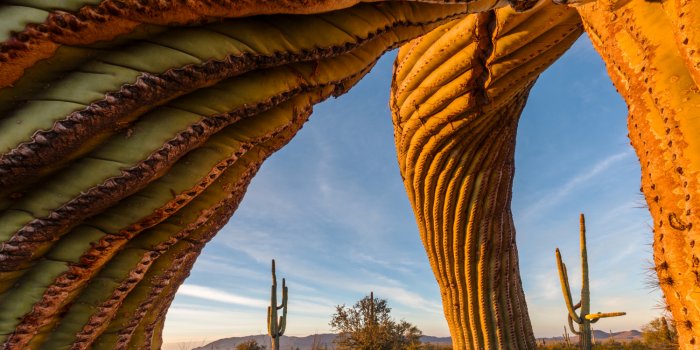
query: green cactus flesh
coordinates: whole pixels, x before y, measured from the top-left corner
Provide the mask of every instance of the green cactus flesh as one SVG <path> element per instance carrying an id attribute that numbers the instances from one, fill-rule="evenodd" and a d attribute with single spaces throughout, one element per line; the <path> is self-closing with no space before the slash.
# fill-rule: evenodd
<path id="1" fill-rule="evenodd" d="M 0 182 L 6 191 L 14 190 L 11 186 L 21 182 L 26 183 L 26 176 L 35 176 L 35 169 L 51 164 L 52 168 L 88 152 L 90 147 L 137 118 L 149 108 L 159 105 L 188 92 L 211 85 L 249 70 L 338 55 L 370 42 L 394 39 L 398 43 L 423 32 L 434 22 L 465 12 L 462 6 L 443 7 L 401 3 L 379 7 L 365 5 L 344 11 L 293 19 L 288 16 L 259 17 L 212 24 L 199 28 L 175 29 L 102 53 L 27 101 L 24 105 L 0 119 L 0 128 L 8 130 L 7 137 L 0 139 Z M 265 37 L 264 41 L 250 38 Z"/>
<path id="2" fill-rule="evenodd" d="M 398 3 L 381 5 L 360 5 L 348 10 L 304 17 L 303 21 L 283 16 L 247 18 L 185 29 L 152 28 L 152 36 L 132 32 L 134 40 L 123 37 L 123 44 L 59 49 L 54 59 L 74 59 L 83 63 L 48 65 L 27 70 L 27 79 L 38 77 L 51 82 L 47 88 L 20 78 L 16 90 L 0 90 L 3 105 L 8 111 L 0 120 L 9 137 L 1 139 L 3 199 L 0 203 L 0 311 L 0 341 L 9 349 L 123 348 L 158 347 L 163 315 L 201 248 L 231 215 L 261 161 L 289 140 L 307 118 L 312 105 L 332 95 L 343 93 L 363 76 L 382 53 L 466 11 L 463 5 L 442 6 Z M 256 32 L 264 31 L 266 41 L 249 42 Z M 133 92 L 131 101 L 122 97 Z"/>
<path id="3" fill-rule="evenodd" d="M 345 55 L 319 62 L 300 63 L 263 71 L 256 71 L 178 99 L 145 114 L 128 129 L 107 140 L 87 155 L 53 175 L 51 179 L 10 206 L 0 216 L 8 224 L 0 228 L 0 238 L 7 242 L 20 241 L 26 238 L 23 232 L 30 230 L 36 232 L 40 226 L 42 238 L 34 236 L 24 250 L 36 251 L 40 241 L 50 241 L 61 234 L 75 223 L 112 204 L 131 193 L 119 189 L 127 188 L 133 192 L 152 179 L 159 177 L 179 155 L 201 144 L 203 137 L 186 137 L 202 129 L 205 136 L 217 131 L 222 126 L 248 114 L 262 110 L 299 91 L 328 84 L 343 85 L 343 72 L 355 73 L 377 58 L 386 48 L 394 46 L 401 35 L 416 36 L 417 29 L 406 28 L 386 36 L 381 36 Z M 6 257 L 4 268 L 11 267 L 12 257 Z M 86 208 L 78 206 L 89 197 L 90 206 Z M 255 88 L 261 83 L 266 84 L 266 90 Z M 15 253 L 16 259 L 26 261 L 21 254 Z M 222 118 L 231 120 L 221 122 Z M 16 250 L 23 251 L 18 245 Z M 53 215 L 55 219 L 46 219 Z"/>
<path id="4" fill-rule="evenodd" d="M 250 147 L 285 131 L 290 121 L 286 115 L 291 108 L 301 108 L 315 102 L 328 96 L 338 89 L 329 84 L 316 95 L 303 94 L 268 112 L 241 121 L 214 135 L 202 146 L 192 151 L 175 164 L 166 175 L 151 183 L 137 194 L 127 198 L 112 208 L 80 225 L 46 255 L 55 266 L 55 270 L 64 267 L 50 275 L 46 270 L 40 275 L 56 282 L 52 285 L 44 280 L 19 279 L 20 288 L 15 288 L 0 296 L 0 308 L 15 304 L 17 299 L 24 300 L 26 289 L 47 291 L 42 300 L 53 303 L 55 308 L 61 308 L 71 301 L 79 287 L 89 281 L 100 280 L 100 274 L 116 271 L 128 271 L 120 265 L 137 258 L 138 254 L 130 257 L 121 255 L 132 245 L 143 245 L 136 250 L 147 250 L 148 244 L 156 246 L 173 238 L 168 231 L 148 230 L 130 242 L 128 239 L 183 206 L 190 208 L 196 213 L 202 212 L 202 207 L 188 202 L 209 186 L 202 182 L 210 182 L 221 175 L 221 169 L 225 169 Z M 50 318 L 34 309 L 30 314 L 31 304 L 12 312 L 2 313 L 0 319 L 10 322 L 23 315 L 26 323 L 35 326 L 36 322 L 49 322 Z M 189 221 L 176 214 L 173 221 L 163 223 L 172 230 Z M 105 261 L 109 261 L 109 265 L 93 278 L 92 274 L 100 268 Z M 61 281 L 71 280 L 69 288 L 61 288 Z M 157 218 L 143 218 L 144 213 L 155 213 Z M 103 292 L 109 292 L 113 286 L 103 286 Z M 119 255 L 110 258 L 123 244 Z M 173 198 L 171 193 L 181 193 L 185 195 Z M 8 327 L 3 329 L 21 328 L 21 324 Z M 64 298 L 56 298 L 55 294 L 66 294 Z M 94 295 L 88 291 L 83 291 L 81 295 Z M 50 308 L 38 310 L 51 313 Z M 183 209 L 176 213 L 190 213 Z M 71 265 L 84 260 L 90 262 Z M 154 202 L 158 198 L 167 198 L 163 200 Z M 366 72 L 366 66 L 359 72 Z M 85 235 L 86 231 L 94 234 Z M 100 230 L 101 235 L 94 230 Z"/>
<path id="5" fill-rule="evenodd" d="M 309 117 L 313 104 L 346 91 L 366 73 L 381 54 L 404 43 L 396 62 L 391 101 L 399 166 L 442 297 L 455 348 L 532 348 L 534 341 L 520 282 L 510 201 L 513 172 L 513 149 L 519 115 L 537 76 L 574 42 L 581 32 L 581 18 L 630 108 L 630 137 L 642 162 L 642 186 L 655 219 L 655 259 L 661 279 L 672 275 L 674 282 L 662 286 L 679 326 L 680 343 L 687 348 L 695 347 L 698 322 L 696 270 L 692 257 L 696 248 L 692 222 L 697 214 L 698 119 L 694 117 L 700 71 L 698 24 L 700 5 L 692 1 L 595 1 L 572 8 L 541 0 L 388 1 L 336 0 L 225 0 L 203 1 L 79 0 L 5 0 L 0 6 L 0 283 L 0 342 L 2 349 L 160 349 L 166 311 L 202 249 L 234 212 L 250 181 L 265 158 L 289 141 Z M 588 302 L 573 305 L 565 266 L 560 262 L 570 323 L 591 323 L 617 314 L 589 314 Z"/>

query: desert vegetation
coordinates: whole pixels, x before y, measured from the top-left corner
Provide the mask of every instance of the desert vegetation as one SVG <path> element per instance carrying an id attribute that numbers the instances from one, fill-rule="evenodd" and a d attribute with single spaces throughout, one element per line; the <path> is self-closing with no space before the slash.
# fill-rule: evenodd
<path id="1" fill-rule="evenodd" d="M 511 202 L 515 141 L 519 117 L 537 77 L 585 31 L 606 64 L 610 77 L 629 107 L 629 137 L 642 166 L 642 189 L 654 221 L 653 248 L 655 272 L 677 327 L 679 347 L 692 350 L 700 345 L 700 245 L 696 245 L 700 202 L 700 118 L 700 3 L 696 1 L 539 0 L 383 1 L 171 1 L 115 0 L 55 2 L 20 0 L 3 3 L 0 12 L 0 226 L 0 342 L 2 349 L 159 349 L 166 312 L 204 246 L 234 214 L 250 182 L 266 158 L 289 142 L 308 119 L 316 103 L 349 91 L 387 50 L 400 47 L 395 65 L 390 101 L 399 168 L 432 269 L 441 290 L 445 314 L 456 349 L 532 349 L 536 343 L 521 286 Z"/>
<path id="2" fill-rule="evenodd" d="M 610 332 L 610 336 L 604 339 L 597 339 L 591 338 L 590 348 L 604 350 L 609 349 L 652 350 L 674 350 L 679 348 L 678 341 L 678 334 L 673 321 L 668 321 L 666 317 L 659 317 L 642 326 L 641 339 L 618 339 Z M 565 350 L 563 349 L 581 349 L 581 343 L 576 341 L 576 338 L 569 338 L 565 333 L 563 337 L 551 339 L 542 339 L 537 342 L 537 349 Z"/>
<path id="3" fill-rule="evenodd" d="M 331 318 L 330 324 L 334 331 L 339 333 L 335 343 L 337 349 L 342 350 L 396 350 L 400 349 L 413 350 L 423 349 L 420 339 L 422 332 L 415 326 L 404 320 L 398 321 L 393 320 L 390 315 L 391 310 L 386 299 L 376 298 L 372 292 L 351 306 L 338 305 L 335 312 Z"/>

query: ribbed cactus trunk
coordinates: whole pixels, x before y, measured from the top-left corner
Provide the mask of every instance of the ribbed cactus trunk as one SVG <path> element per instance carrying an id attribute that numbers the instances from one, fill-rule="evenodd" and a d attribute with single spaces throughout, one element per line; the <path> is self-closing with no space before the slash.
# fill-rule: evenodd
<path id="1" fill-rule="evenodd" d="M 513 155 L 517 117 L 522 107 L 523 100 L 516 100 L 506 109 L 490 120 L 475 117 L 471 120 L 454 121 L 466 139 L 424 150 L 435 154 L 419 156 L 430 163 L 408 176 L 406 185 L 416 191 L 414 209 L 417 213 L 421 235 L 433 269 L 441 289 L 444 310 L 453 339 L 454 347 L 458 349 L 507 349 L 534 348 L 534 340 L 519 276 L 515 232 L 509 205 L 513 173 Z M 446 173 L 452 176 L 436 177 Z M 437 178 L 427 177 L 429 173 Z"/>
<path id="2" fill-rule="evenodd" d="M 159 349 L 166 312 L 180 284 L 184 281 L 202 248 L 231 217 L 261 162 L 288 142 L 307 120 L 314 104 L 345 92 L 367 73 L 385 51 L 464 14 L 497 5 L 495 1 L 466 4 L 425 4 L 402 2 L 357 4 L 353 1 L 276 5 L 272 2 L 216 2 L 162 3 L 157 10 L 142 1 L 103 1 L 98 5 L 58 11 L 10 5 L 15 10 L 0 12 L 0 21 L 18 29 L 0 33 L 0 257 L 0 346 L 4 349 Z M 338 11 L 306 16 L 278 15 L 212 21 L 214 17 L 284 12 L 312 12 L 335 7 Z M 39 15 L 48 16 L 45 23 L 35 23 Z M 118 40 L 92 45 L 97 40 L 110 40 L 116 35 Z M 9 21 L 2 17 L 10 13 L 18 16 Z M 237 8 L 214 10 L 220 5 Z"/>
<path id="3" fill-rule="evenodd" d="M 563 53 L 581 33 L 581 25 L 574 10 L 544 1 L 528 12 L 518 15 L 510 8 L 474 15 L 447 24 L 401 48 L 395 66 L 391 101 L 399 166 L 429 260 L 441 291 L 444 312 L 447 319 L 455 349 L 535 349 L 535 343 L 520 279 L 514 227 L 510 205 L 514 167 L 514 152 L 517 124 L 529 91 L 540 72 Z M 517 25 L 528 21 L 532 24 L 532 30 Z"/>
<path id="4" fill-rule="evenodd" d="M 272 275 L 271 298 L 270 306 L 268 308 L 267 320 L 268 322 L 268 334 L 272 340 L 272 350 L 280 350 L 280 339 L 286 330 L 287 318 L 288 288 L 286 285 L 286 280 L 282 278 L 282 299 L 281 304 L 278 305 L 277 291 L 277 283 L 275 267 L 275 261 L 273 258 L 272 263 Z M 278 311 L 282 309 L 282 315 L 278 317 Z"/>
<path id="5" fill-rule="evenodd" d="M 440 285 L 446 317 L 457 349 L 512 349 L 535 348 L 521 286 L 510 203 L 515 135 L 519 116 L 535 78 L 570 46 L 582 30 L 575 10 L 542 0 L 530 11 L 517 15 L 512 8 L 490 11 L 507 3 L 522 11 L 535 4 L 533 0 L 478 0 L 447 4 L 425 4 L 394 1 L 362 3 L 356 0 L 166 1 L 110 0 L 96 2 L 66 1 L 58 11 L 51 2 L 32 1 L 30 6 L 3 3 L 0 51 L 0 340 L 4 349 L 159 349 L 166 310 L 204 245 L 232 216 L 249 182 L 265 158 L 289 141 L 309 117 L 313 104 L 346 91 L 362 77 L 385 51 L 426 33 L 400 50 L 391 98 L 400 168 L 435 277 Z M 630 135 L 642 163 L 642 185 L 655 221 L 654 257 L 661 284 L 678 324 L 682 347 L 695 348 L 700 320 L 700 245 L 696 247 L 700 181 L 700 121 L 695 114 L 700 104 L 699 2 L 695 1 L 600 1 L 579 8 L 596 47 L 603 55 L 615 83 L 630 105 Z M 450 22 L 468 13 L 487 12 Z"/>
<path id="6" fill-rule="evenodd" d="M 585 316 L 590 314 L 590 308 L 591 304 L 590 299 L 590 283 L 588 263 L 587 246 L 586 233 L 585 218 L 582 213 L 580 216 L 580 230 L 579 234 L 580 238 L 580 255 L 582 271 L 581 304 L 580 314 L 581 316 L 581 332 L 579 342 L 580 349 L 584 350 L 588 350 L 592 349 L 593 342 L 592 335 L 591 320 L 585 317 Z"/>
<path id="7" fill-rule="evenodd" d="M 579 339 L 579 349 L 584 350 L 592 350 L 592 338 L 591 327 L 590 322 L 585 322 L 580 325 L 580 330 L 581 334 L 578 335 Z"/>
<path id="8" fill-rule="evenodd" d="M 665 300 L 678 326 L 679 344 L 682 349 L 697 349 L 700 345 L 700 243 L 700 120 L 697 115 L 700 104 L 700 74 L 698 38 L 700 31 L 700 5 L 698 1 L 600 1 L 579 7 L 587 31 L 594 45 L 605 61 L 610 75 L 617 89 L 627 102 L 629 109 L 628 125 L 630 138 L 641 164 L 641 189 L 644 193 L 654 224 L 653 254 L 656 271 Z"/>

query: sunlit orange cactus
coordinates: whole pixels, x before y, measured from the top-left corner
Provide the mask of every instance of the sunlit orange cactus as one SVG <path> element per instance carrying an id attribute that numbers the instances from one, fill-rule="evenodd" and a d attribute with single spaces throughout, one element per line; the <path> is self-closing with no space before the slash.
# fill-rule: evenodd
<path id="1" fill-rule="evenodd" d="M 122 23 L 126 12 L 142 10 L 141 2 L 104 2 L 97 6 L 47 11 L 24 6 L 5 6 L 0 15 L 14 15 L 1 22 L 11 30 L 2 45 L 0 104 L 0 223 L 0 341 L 3 349 L 81 349 L 85 348 L 122 349 L 159 348 L 165 312 L 205 243 L 228 221 L 262 161 L 289 141 L 310 115 L 313 104 L 346 91 L 356 83 L 383 53 L 452 19 L 495 3 L 439 5 L 403 2 L 368 4 L 319 2 L 321 14 L 299 17 L 284 15 L 223 20 L 210 18 L 215 6 L 202 13 L 155 7 L 129 19 L 144 19 L 132 27 L 96 25 Z M 314 6 L 235 4 L 248 10 L 231 8 L 230 16 L 277 12 L 314 11 Z M 196 23 L 200 25 L 184 28 L 151 25 Z M 67 36 L 80 41 L 81 47 L 70 46 Z M 111 42 L 94 42 L 115 37 Z"/>
<path id="2" fill-rule="evenodd" d="M 510 207 L 514 166 L 514 149 L 518 121 L 530 89 L 540 73 L 569 48 L 582 32 L 582 26 L 575 10 L 545 2 L 520 15 L 508 8 L 468 16 L 437 28 L 430 33 L 403 46 L 395 63 L 391 100 L 399 165 L 429 259 L 441 290 L 443 307 L 456 349 L 518 349 L 535 348 L 535 343 L 520 279 L 514 227 Z"/>
<path id="3" fill-rule="evenodd" d="M 383 53 L 406 42 L 397 58 L 391 102 L 400 168 L 430 262 L 441 289 L 444 310 L 457 349 L 534 348 L 534 340 L 521 287 L 510 204 L 514 143 L 518 119 L 536 77 L 564 52 L 582 32 L 581 19 L 630 109 L 630 137 L 643 166 L 642 186 L 655 222 L 654 257 L 664 293 L 677 322 L 682 346 L 692 349 L 700 339 L 700 262 L 695 244 L 700 162 L 700 94 L 700 3 L 688 0 L 643 1 L 639 0 L 559 1 L 575 7 L 534 0 L 413 1 L 365 2 L 359 0 L 165 1 L 120 0 L 51 2 L 18 0 L 0 6 L 0 343 L 4 349 L 154 349 L 160 346 L 165 313 L 204 245 L 229 220 L 262 161 L 289 141 L 308 118 L 314 104 L 350 89 Z"/>
<path id="4" fill-rule="evenodd" d="M 700 212 L 700 120 L 697 116 L 700 106 L 700 95 L 697 36 L 700 32 L 697 1 L 674 1 L 652 2 L 634 0 L 610 4 L 589 4 L 579 7 L 586 29 L 595 47 L 606 62 L 609 74 L 618 90 L 629 106 L 629 136 L 640 160 L 642 172 L 642 186 L 654 223 L 654 261 L 664 297 L 678 325 L 679 343 L 683 348 L 691 349 L 700 346 L 700 248 L 695 244 L 700 238 L 696 225 Z"/>

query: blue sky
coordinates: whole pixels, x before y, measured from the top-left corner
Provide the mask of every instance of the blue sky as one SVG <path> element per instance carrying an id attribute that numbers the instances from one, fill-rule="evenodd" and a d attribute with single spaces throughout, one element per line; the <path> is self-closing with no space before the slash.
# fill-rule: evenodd
<path id="1" fill-rule="evenodd" d="M 347 94 L 316 106 L 313 116 L 290 144 L 270 157 L 251 184 L 241 206 L 226 227 L 207 246 L 175 300 L 167 316 L 164 342 L 207 342 L 226 337 L 266 333 L 266 307 L 269 301 L 270 259 L 277 259 L 278 278 L 286 276 L 289 288 L 288 336 L 331 331 L 328 322 L 336 304 L 352 304 L 373 290 L 376 297 L 388 298 L 394 317 L 416 324 L 427 335 L 448 336 L 437 286 L 418 235 L 416 224 L 400 178 L 396 159 L 388 99 L 394 53 L 387 54 L 361 83 Z M 600 59 L 586 38 L 581 38 L 568 53 L 540 77 L 521 119 L 516 150 L 516 173 L 512 206 L 516 224 L 522 278 L 536 336 L 559 336 L 566 321 L 554 257 L 555 246 L 560 248 L 568 268 L 574 295 L 579 293 L 580 269 L 578 254 L 578 214 L 585 211 L 587 218 L 593 311 L 627 311 L 628 316 L 600 321 L 601 330 L 635 330 L 658 314 L 659 292 L 645 286 L 651 259 L 651 221 L 639 188 L 639 165 L 627 137 L 625 104 L 615 91 Z"/>

